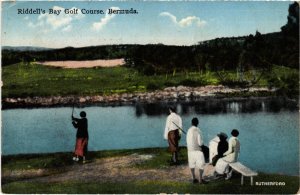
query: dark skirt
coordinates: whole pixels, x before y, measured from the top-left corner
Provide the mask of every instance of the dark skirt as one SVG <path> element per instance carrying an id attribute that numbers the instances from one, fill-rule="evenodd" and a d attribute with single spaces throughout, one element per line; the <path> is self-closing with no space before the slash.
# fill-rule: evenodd
<path id="1" fill-rule="evenodd" d="M 178 145 L 180 137 L 179 134 L 179 130 L 177 129 L 178 130 L 173 130 L 168 133 L 168 137 L 169 149 L 170 152 L 178 152 L 179 150 L 179 143 Z"/>

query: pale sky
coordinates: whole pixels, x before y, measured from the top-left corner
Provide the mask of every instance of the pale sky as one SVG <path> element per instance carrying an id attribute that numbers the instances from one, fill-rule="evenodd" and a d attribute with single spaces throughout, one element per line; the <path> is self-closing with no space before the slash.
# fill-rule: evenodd
<path id="1" fill-rule="evenodd" d="M 160 43 L 168 45 L 193 45 L 200 41 L 208 40 L 220 37 L 242 36 L 251 34 L 255 34 L 257 30 L 262 33 L 276 32 L 280 31 L 280 27 L 287 23 L 288 8 L 292 1 L 244 1 L 226 2 L 216 1 L 212 2 L 202 1 L 192 1 L 188 2 L 172 1 L 152 1 L 148 2 L 142 1 L 138 2 L 134 1 L 82 1 L 78 2 L 70 1 L 16 1 L 12 2 L 2 2 L 2 20 L 1 37 L 2 45 L 9 46 L 36 46 L 54 48 L 58 48 L 70 46 L 77 47 L 112 44 L 141 44 Z M 139 14 L 117 15 L 110 15 L 105 13 L 111 8 L 116 10 L 129 9 L 133 8 Z M 18 9 L 30 9 L 34 10 L 39 9 L 45 10 L 45 14 L 18 14 Z M 82 14 L 80 10 L 103 10 L 105 14 Z M 78 9 L 78 14 L 65 14 L 64 9 Z M 62 10 L 60 15 L 49 14 L 49 9 Z"/>

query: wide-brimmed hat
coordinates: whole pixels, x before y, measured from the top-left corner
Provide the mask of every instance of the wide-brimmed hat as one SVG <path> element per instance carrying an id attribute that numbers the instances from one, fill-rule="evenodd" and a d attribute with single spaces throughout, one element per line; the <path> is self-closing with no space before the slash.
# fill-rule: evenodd
<path id="1" fill-rule="evenodd" d="M 219 137 L 221 137 L 228 138 L 227 134 L 223 132 L 221 132 L 216 135 Z"/>

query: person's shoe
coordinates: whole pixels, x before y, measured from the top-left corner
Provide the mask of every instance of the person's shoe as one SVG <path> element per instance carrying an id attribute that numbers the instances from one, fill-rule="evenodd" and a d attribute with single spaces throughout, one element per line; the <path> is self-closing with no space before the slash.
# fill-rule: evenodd
<path id="1" fill-rule="evenodd" d="M 226 176 L 224 174 L 220 174 L 216 173 L 215 176 L 216 179 L 223 178 Z"/>
<path id="2" fill-rule="evenodd" d="M 199 183 L 198 179 L 193 179 L 192 183 L 194 184 Z"/>
<path id="3" fill-rule="evenodd" d="M 225 180 L 228 180 L 232 177 L 228 175 L 227 175 L 225 178 Z"/>
<path id="4" fill-rule="evenodd" d="M 198 183 L 201 184 L 208 184 L 208 181 L 207 181 L 203 179 L 202 178 L 201 182 Z"/>
<path id="5" fill-rule="evenodd" d="M 174 166 L 177 165 L 176 162 L 170 162 L 170 164 L 169 162 L 170 166 Z"/>
<path id="6" fill-rule="evenodd" d="M 74 157 L 73 156 L 73 161 L 78 161 L 78 158 Z"/>
<path id="7" fill-rule="evenodd" d="M 227 173 L 225 180 L 229 180 L 232 176 L 232 171 L 228 172 L 230 173 Z"/>
<path id="8" fill-rule="evenodd" d="M 171 161 L 170 164 L 170 166 L 174 166 L 179 165 L 179 161 Z"/>

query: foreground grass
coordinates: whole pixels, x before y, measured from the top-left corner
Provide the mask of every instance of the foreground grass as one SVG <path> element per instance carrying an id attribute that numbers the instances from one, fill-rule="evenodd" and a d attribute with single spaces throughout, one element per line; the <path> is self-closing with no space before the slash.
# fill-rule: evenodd
<path id="1" fill-rule="evenodd" d="M 157 194 L 161 193 L 200 194 L 245 194 L 243 193 L 252 194 L 296 194 L 299 186 L 297 177 L 292 178 L 269 176 L 271 175 L 263 175 L 256 177 L 256 181 L 269 181 L 273 179 L 277 181 L 285 182 L 286 186 L 252 186 L 248 185 L 240 186 L 240 178 L 234 178 L 229 181 L 221 180 L 210 183 L 206 185 L 196 185 L 189 182 L 175 182 L 153 181 L 142 181 L 122 183 L 98 183 L 94 182 L 86 183 L 73 182 L 53 183 L 42 183 L 20 182 L 16 182 L 5 185 L 1 190 L 5 193 L 24 193 L 28 194 L 53 193 L 62 193 L 75 194 L 79 193 L 90 194 L 88 193 L 97 194 L 111 193 L 118 194 Z"/>
<path id="2" fill-rule="evenodd" d="M 46 96 L 87 95 L 108 95 L 116 93 L 133 92 L 144 92 L 158 89 L 162 89 L 169 86 L 176 86 L 180 85 L 191 86 L 198 86 L 222 84 L 216 73 L 212 72 L 201 73 L 197 72 L 178 72 L 174 75 L 171 74 L 147 76 L 140 73 L 134 69 L 123 67 L 101 68 L 96 68 L 66 69 L 40 65 L 33 63 L 26 64 L 22 63 L 7 66 L 2 68 L 2 76 L 3 82 L 2 97 L 23 97 Z M 267 86 L 269 85 L 268 81 L 270 76 L 276 76 L 275 80 L 281 82 L 283 76 L 289 78 L 292 76 L 298 79 L 298 70 L 276 66 L 273 71 L 264 76 L 257 84 L 259 86 Z M 236 72 L 231 72 L 228 77 L 236 77 Z"/>
<path id="3" fill-rule="evenodd" d="M 245 186 L 240 186 L 240 175 L 236 173 L 231 180 L 227 181 L 222 179 L 211 182 L 206 185 L 199 185 L 191 184 L 190 181 L 182 182 L 154 181 L 148 180 L 128 182 L 91 182 L 85 183 L 73 181 L 67 181 L 60 183 L 31 182 L 27 180 L 21 181 L 12 181 L 6 182 L 2 180 L 2 192 L 7 193 L 12 193 L 16 194 L 21 193 L 39 194 L 44 193 L 59 193 L 86 194 L 91 193 L 95 194 L 104 193 L 117 193 L 121 194 L 125 193 L 136 194 L 147 193 L 151 194 L 166 193 L 185 193 L 198 194 L 209 193 L 217 194 L 221 193 L 238 194 L 243 193 L 252 194 L 296 194 L 299 188 L 299 177 L 260 173 L 254 180 L 254 184 L 257 182 L 284 182 L 285 186 L 261 186 L 257 185 L 251 186 L 249 178 L 245 178 Z M 69 160 L 72 155 L 71 153 L 57 153 L 53 154 L 33 155 L 15 155 L 2 157 L 2 170 L 12 170 L 35 169 L 43 168 L 46 169 L 54 169 L 60 167 L 72 166 L 73 162 Z M 150 160 L 133 166 L 140 169 L 164 169 L 169 167 L 167 161 L 171 157 L 165 148 L 148 148 L 146 149 L 124 150 L 101 151 L 91 152 L 89 156 L 90 159 L 95 159 L 120 156 L 124 156 L 134 154 L 151 154 L 155 156 Z M 180 154 L 181 164 L 187 165 L 186 149 L 182 147 Z M 45 162 L 47 166 L 45 167 Z"/>

